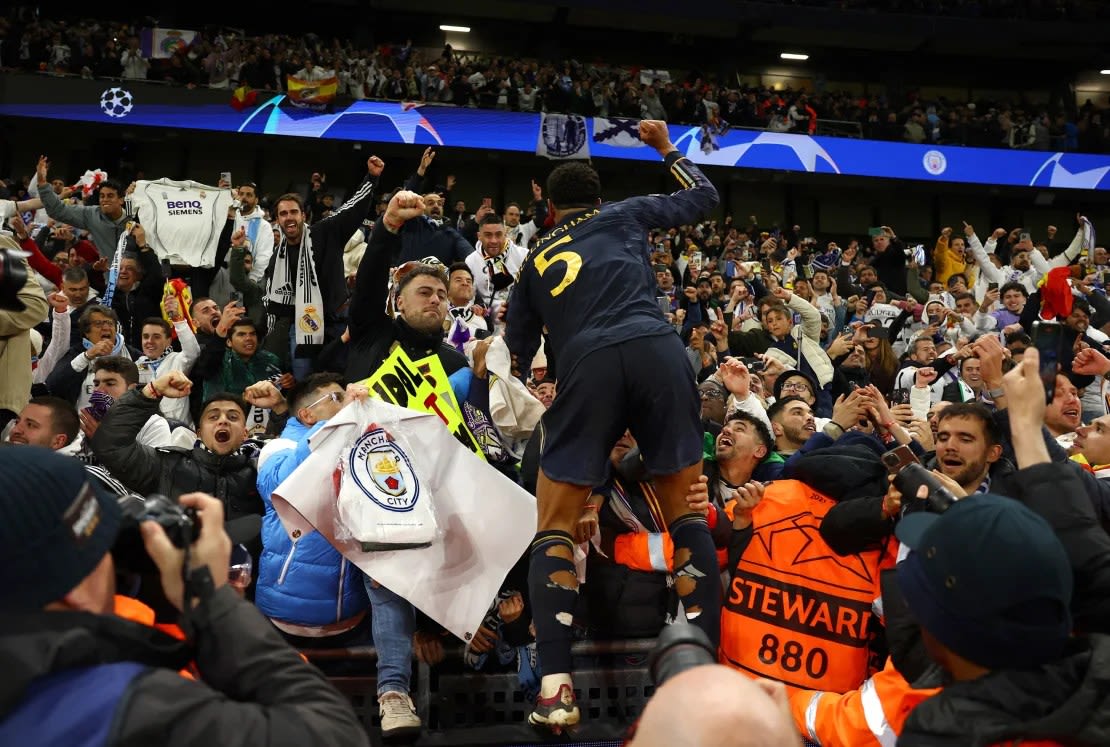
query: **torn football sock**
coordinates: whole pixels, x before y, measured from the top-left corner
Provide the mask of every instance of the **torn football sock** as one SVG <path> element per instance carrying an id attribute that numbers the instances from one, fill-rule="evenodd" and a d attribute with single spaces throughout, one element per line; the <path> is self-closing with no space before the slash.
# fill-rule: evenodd
<path id="1" fill-rule="evenodd" d="M 675 520 L 668 528 L 674 547 L 674 566 L 675 586 L 689 622 L 701 628 L 715 648 L 719 645 L 720 633 L 721 586 L 715 549 L 705 518 L 699 514 L 686 514 Z"/>
<path id="2" fill-rule="evenodd" d="M 553 530 L 538 532 L 531 546 L 529 573 L 528 577 L 540 670 L 544 676 L 571 673 L 571 652 L 573 614 L 578 592 L 578 581 L 573 559 L 574 545 L 573 538 L 566 532 Z"/>

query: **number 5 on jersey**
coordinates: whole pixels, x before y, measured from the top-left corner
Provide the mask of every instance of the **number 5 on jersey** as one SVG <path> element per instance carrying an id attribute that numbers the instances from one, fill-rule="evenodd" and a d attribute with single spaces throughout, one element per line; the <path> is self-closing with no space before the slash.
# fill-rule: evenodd
<path id="1" fill-rule="evenodd" d="M 554 242 L 535 256 L 534 261 L 538 274 L 542 277 L 552 264 L 562 261 L 567 267 L 562 281 L 550 291 L 551 297 L 556 297 L 575 281 L 582 265 L 582 257 L 575 252 L 566 250 L 553 253 L 559 247 L 570 243 L 574 239 L 569 234 Z"/>

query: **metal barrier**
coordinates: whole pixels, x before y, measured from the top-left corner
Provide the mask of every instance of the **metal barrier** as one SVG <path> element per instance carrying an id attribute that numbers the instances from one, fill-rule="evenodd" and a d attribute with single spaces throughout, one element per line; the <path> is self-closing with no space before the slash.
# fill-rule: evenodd
<path id="1" fill-rule="evenodd" d="M 816 121 L 815 135 L 824 136 L 844 137 L 862 139 L 863 133 L 862 123 L 855 121 L 849 121 L 825 119 L 818 118 Z"/>
<path id="2" fill-rule="evenodd" d="M 514 672 L 481 673 L 465 669 L 459 649 L 452 649 L 444 662 L 433 667 L 416 662 L 412 686 L 414 705 L 425 727 L 414 745 L 445 747 L 479 744 L 488 745 L 524 745 L 543 741 L 545 735 L 525 722 L 532 705 L 521 692 Z M 634 722 L 655 690 L 645 664 L 655 639 L 577 642 L 573 646 L 576 694 L 584 721 L 563 743 L 578 744 L 619 744 L 626 731 Z M 324 670 L 332 684 L 348 697 L 375 744 L 381 744 L 376 687 L 376 652 L 371 646 L 335 649 L 305 650 L 301 653 Z"/>
<path id="3" fill-rule="evenodd" d="M 655 644 L 655 639 L 633 639 L 625 640 L 576 642 L 573 647 L 576 693 L 583 721 L 571 734 L 556 738 L 527 724 L 526 719 L 532 704 L 524 699 L 514 673 L 480 673 L 464 669 L 460 649 L 449 650 L 445 661 L 433 668 L 417 661 L 412 684 L 414 703 L 425 728 L 413 743 L 417 747 L 459 747 L 479 744 L 506 747 L 530 747 L 553 742 L 591 747 L 621 747 L 624 735 L 639 716 L 655 689 L 646 667 L 647 656 Z M 348 697 L 370 735 L 371 745 L 383 745 L 376 693 L 376 652 L 371 645 L 337 649 L 303 650 L 310 661 L 331 672 L 328 679 Z M 818 746 L 803 738 L 804 747 Z"/>

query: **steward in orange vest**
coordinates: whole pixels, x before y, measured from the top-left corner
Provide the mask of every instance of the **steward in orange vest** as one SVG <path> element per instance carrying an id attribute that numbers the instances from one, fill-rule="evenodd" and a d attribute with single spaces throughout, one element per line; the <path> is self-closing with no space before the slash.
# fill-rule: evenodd
<path id="1" fill-rule="evenodd" d="M 796 690 L 790 694 L 792 715 L 798 728 L 811 741 L 824 747 L 974 745 L 997 747 L 1110 744 L 1110 691 L 1105 684 L 1110 665 L 1110 636 L 1070 637 L 1073 571 L 1063 545 L 1046 521 L 1015 499 L 979 493 L 959 500 L 941 514 L 921 512 L 903 516 L 895 532 L 910 551 L 896 569 L 898 587 L 915 619 L 919 620 L 928 653 L 946 674 L 943 687 L 913 688 L 890 662 L 856 691 L 840 694 Z"/>
<path id="2" fill-rule="evenodd" d="M 881 550 L 839 557 L 822 541 L 818 529 L 826 512 L 836 503 L 797 480 L 781 480 L 769 484 L 752 512 L 751 540 L 740 554 L 726 592 L 722 612 L 721 662 L 749 674 L 774 679 L 793 687 L 844 693 L 859 687 L 870 674 L 870 644 L 875 634 L 875 602 L 880 597 L 879 578 L 882 563 L 891 559 Z"/>

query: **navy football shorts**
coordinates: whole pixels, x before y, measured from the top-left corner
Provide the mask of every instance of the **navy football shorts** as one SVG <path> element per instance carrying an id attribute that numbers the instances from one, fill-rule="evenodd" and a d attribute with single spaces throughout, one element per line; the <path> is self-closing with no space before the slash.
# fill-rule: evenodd
<path id="1" fill-rule="evenodd" d="M 610 451 L 627 428 L 636 440 L 650 475 L 670 475 L 701 461 L 703 442 L 700 401 L 695 376 L 680 338 L 675 333 L 637 338 L 598 349 L 584 355 L 567 378 L 559 378 L 556 398 L 544 417 L 546 432 L 541 458 L 542 471 L 552 480 L 586 486 L 603 485 L 610 470 Z"/>

